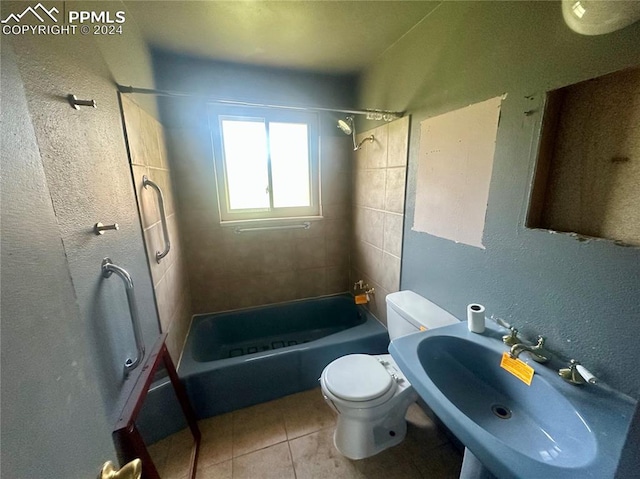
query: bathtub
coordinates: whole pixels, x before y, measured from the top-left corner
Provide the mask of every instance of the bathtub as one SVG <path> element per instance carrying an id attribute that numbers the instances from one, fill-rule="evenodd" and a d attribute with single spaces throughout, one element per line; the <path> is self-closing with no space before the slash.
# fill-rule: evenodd
<path id="1" fill-rule="evenodd" d="M 389 339 L 387 331 L 363 306 L 356 306 L 349 293 L 235 311 L 194 316 L 179 368 L 179 374 L 185 385 L 192 404 L 199 419 L 227 412 L 316 387 L 323 368 L 336 358 L 350 353 L 387 354 Z"/>

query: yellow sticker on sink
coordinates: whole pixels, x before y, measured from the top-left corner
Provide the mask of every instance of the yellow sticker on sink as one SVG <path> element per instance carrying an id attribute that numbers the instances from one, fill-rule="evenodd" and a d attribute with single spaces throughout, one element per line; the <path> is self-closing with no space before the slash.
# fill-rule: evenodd
<path id="1" fill-rule="evenodd" d="M 500 367 L 504 369 L 525 383 L 530 386 L 531 384 L 534 373 L 534 369 L 522 361 L 521 360 L 512 358 L 507 352 L 504 352 L 501 359 Z"/>

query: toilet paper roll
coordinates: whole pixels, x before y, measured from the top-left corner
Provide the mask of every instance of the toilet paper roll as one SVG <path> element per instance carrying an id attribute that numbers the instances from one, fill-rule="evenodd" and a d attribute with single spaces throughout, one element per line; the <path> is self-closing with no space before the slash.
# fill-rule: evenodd
<path id="1" fill-rule="evenodd" d="M 471 332 L 478 333 L 483 333 L 485 329 L 485 307 L 479 304 L 472 303 L 467 306 L 467 314 L 468 328 Z"/>

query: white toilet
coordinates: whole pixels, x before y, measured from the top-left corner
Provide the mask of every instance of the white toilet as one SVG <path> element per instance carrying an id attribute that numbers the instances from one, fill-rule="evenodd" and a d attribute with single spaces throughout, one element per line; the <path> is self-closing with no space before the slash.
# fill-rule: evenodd
<path id="1" fill-rule="evenodd" d="M 380 355 L 350 354 L 334 360 L 322 372 L 320 381 L 324 399 L 338 414 L 337 426 L 334 435 L 334 444 L 340 453 L 351 459 L 361 459 L 377 454 L 385 449 L 398 444 L 404 439 L 407 427 L 405 417 L 408 407 L 418 398 L 417 394 L 389 354 Z M 433 303 L 411 291 L 400 291 L 386 296 L 388 332 L 391 340 L 409 334 L 458 322 L 456 318 Z"/>

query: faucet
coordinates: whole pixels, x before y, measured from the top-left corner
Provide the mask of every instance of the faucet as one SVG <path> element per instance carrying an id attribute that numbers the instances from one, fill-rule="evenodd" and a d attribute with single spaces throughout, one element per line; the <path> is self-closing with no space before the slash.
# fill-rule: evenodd
<path id="1" fill-rule="evenodd" d="M 522 352 L 528 352 L 533 360 L 540 363 L 544 363 L 549 361 L 549 356 L 548 352 L 544 348 L 545 337 L 538 336 L 537 340 L 537 344 L 533 346 L 522 343 L 517 343 L 512 346 L 510 351 L 510 355 L 513 359 L 517 359 Z"/>
<path id="2" fill-rule="evenodd" d="M 597 384 L 597 378 L 589 371 L 577 361 L 571 358 L 569 368 L 563 368 L 558 371 L 559 376 L 569 383 L 577 385 L 586 384 Z"/>

